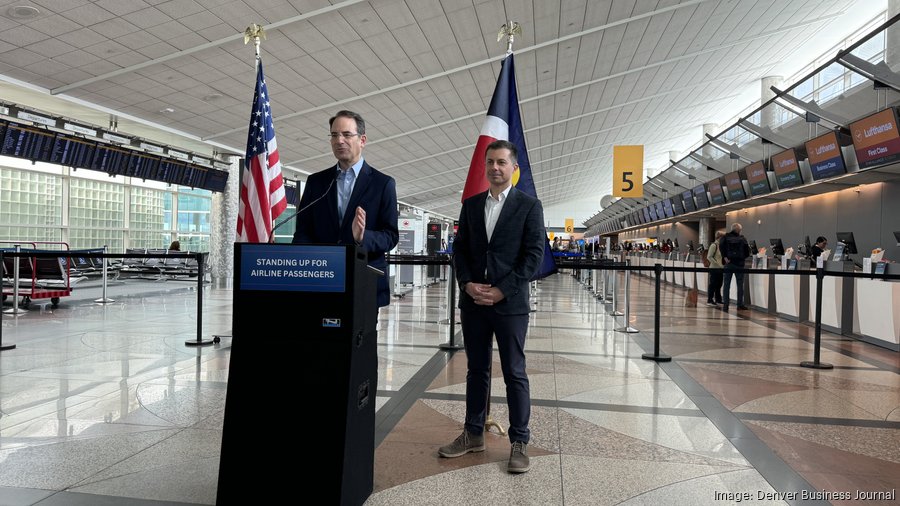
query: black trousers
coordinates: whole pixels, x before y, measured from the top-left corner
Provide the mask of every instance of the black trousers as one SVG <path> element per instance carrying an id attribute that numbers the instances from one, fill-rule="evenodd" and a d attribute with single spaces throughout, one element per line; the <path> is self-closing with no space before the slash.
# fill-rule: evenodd
<path id="1" fill-rule="evenodd" d="M 524 347 L 529 318 L 529 314 L 517 315 L 497 315 L 493 308 L 486 306 L 460 312 L 468 365 L 466 393 L 466 411 L 465 428 L 472 434 L 483 434 L 491 377 L 492 351 L 493 338 L 495 334 L 505 383 L 509 415 L 509 438 L 511 442 L 520 441 L 528 443 L 530 439 L 529 421 L 530 417 L 530 389 L 527 375 Z"/>
<path id="2" fill-rule="evenodd" d="M 709 272 L 708 289 L 708 302 L 711 303 L 715 302 L 720 303 L 722 302 L 722 297 L 721 290 L 723 282 L 723 269 L 715 269 Z"/>

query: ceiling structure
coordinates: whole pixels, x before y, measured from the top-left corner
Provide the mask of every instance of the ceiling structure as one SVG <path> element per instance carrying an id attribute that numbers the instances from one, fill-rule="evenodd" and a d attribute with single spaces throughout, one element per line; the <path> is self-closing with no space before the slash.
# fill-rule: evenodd
<path id="1" fill-rule="evenodd" d="M 537 193 L 547 208 L 585 199 L 597 200 L 611 191 L 612 145 L 644 144 L 646 168 L 665 168 L 671 150 L 683 150 L 700 141 L 700 126 L 735 114 L 750 104 L 739 99 L 748 88 L 759 94 L 759 81 L 816 36 L 843 22 L 857 4 L 843 0 L 561 0 L 171 0 L 0 0 L 0 100 L 104 126 L 116 115 L 119 131 L 199 152 L 243 152 L 255 79 L 253 45 L 244 45 L 242 31 L 253 22 L 266 26 L 262 52 L 281 159 L 288 179 L 299 179 L 334 162 L 326 139 L 328 118 L 341 108 L 357 111 L 367 120 L 366 160 L 396 179 L 399 201 L 443 216 L 456 217 L 473 147 L 492 95 L 506 43 L 497 43 L 498 28 L 510 18 L 524 27 L 514 44 L 521 111 Z"/>

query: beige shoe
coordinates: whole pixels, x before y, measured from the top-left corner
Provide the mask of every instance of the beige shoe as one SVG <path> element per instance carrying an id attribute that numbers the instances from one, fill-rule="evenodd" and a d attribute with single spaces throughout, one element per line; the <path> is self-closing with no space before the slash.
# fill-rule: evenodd
<path id="1" fill-rule="evenodd" d="M 453 442 L 448 445 L 444 446 L 439 449 L 440 456 L 447 458 L 453 458 L 461 456 L 471 452 L 481 452 L 485 450 L 484 439 L 484 435 L 475 435 L 470 433 L 464 429 L 461 435 L 456 438 Z"/>

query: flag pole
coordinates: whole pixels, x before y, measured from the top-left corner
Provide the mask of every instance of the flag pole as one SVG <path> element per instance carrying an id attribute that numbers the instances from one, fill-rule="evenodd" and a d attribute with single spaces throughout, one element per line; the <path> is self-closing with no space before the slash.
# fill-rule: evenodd
<path id="1" fill-rule="evenodd" d="M 518 22 L 508 20 L 506 24 L 502 25 L 498 34 L 497 42 L 501 42 L 505 36 L 507 40 L 507 46 L 506 57 L 510 56 L 513 52 L 513 48 L 514 38 L 516 34 L 521 35 L 522 31 L 521 26 Z M 495 427 L 501 436 L 507 434 L 502 426 L 491 417 L 490 401 L 491 395 L 490 396 L 491 381 L 489 381 L 489 389 L 487 397 L 486 415 L 485 422 L 485 431 L 489 431 L 491 427 Z"/>

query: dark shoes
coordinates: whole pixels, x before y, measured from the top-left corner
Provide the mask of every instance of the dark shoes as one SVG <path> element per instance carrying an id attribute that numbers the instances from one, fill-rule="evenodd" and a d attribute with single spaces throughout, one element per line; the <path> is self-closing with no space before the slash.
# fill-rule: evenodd
<path id="1" fill-rule="evenodd" d="M 484 439 L 483 434 L 479 435 L 472 434 L 464 429 L 461 435 L 456 438 L 453 442 L 439 449 L 439 455 L 446 458 L 453 458 L 461 456 L 471 452 L 480 452 L 485 450 Z"/>
<path id="2" fill-rule="evenodd" d="M 530 460 L 527 454 L 527 443 L 520 441 L 515 441 L 512 444 L 508 465 L 508 473 L 526 473 L 530 468 Z"/>
<path id="3" fill-rule="evenodd" d="M 464 429 L 461 434 L 451 443 L 440 448 L 438 452 L 441 457 L 450 458 L 459 457 L 471 452 L 481 452 L 485 450 L 484 439 L 484 435 L 475 435 L 470 433 Z M 508 473 L 524 473 L 530 470 L 530 460 L 527 454 L 527 443 L 520 441 L 516 441 L 512 443 L 508 465 Z"/>
<path id="4" fill-rule="evenodd" d="M 737 310 L 749 310 L 749 307 L 743 305 L 739 305 L 737 308 Z"/>

